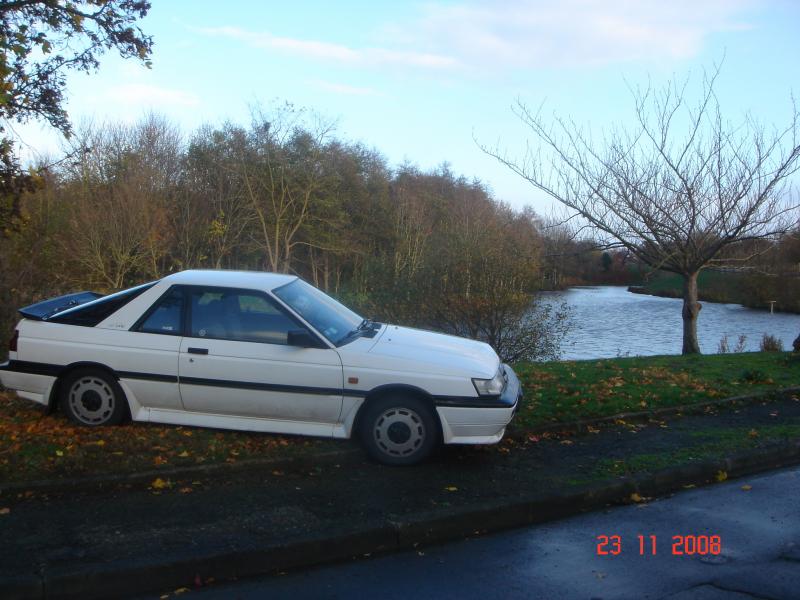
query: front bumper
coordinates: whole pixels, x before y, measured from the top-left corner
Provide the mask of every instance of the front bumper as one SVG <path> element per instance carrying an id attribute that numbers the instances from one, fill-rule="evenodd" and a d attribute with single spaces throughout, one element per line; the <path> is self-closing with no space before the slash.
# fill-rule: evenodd
<path id="1" fill-rule="evenodd" d="M 502 365 L 506 379 L 506 385 L 500 396 L 492 397 L 448 398 L 436 397 L 436 409 L 442 425 L 443 440 L 444 444 L 490 444 L 500 441 L 508 424 L 516 413 L 523 395 L 521 385 L 518 378 L 510 366 Z"/>

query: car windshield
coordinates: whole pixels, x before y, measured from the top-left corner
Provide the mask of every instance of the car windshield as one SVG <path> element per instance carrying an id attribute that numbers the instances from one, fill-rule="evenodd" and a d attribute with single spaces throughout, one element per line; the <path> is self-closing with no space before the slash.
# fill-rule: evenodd
<path id="1" fill-rule="evenodd" d="M 332 298 L 302 280 L 298 279 L 288 284 L 275 289 L 273 293 L 311 324 L 333 344 L 338 345 L 352 332 L 358 329 L 363 320 L 360 316 Z"/>

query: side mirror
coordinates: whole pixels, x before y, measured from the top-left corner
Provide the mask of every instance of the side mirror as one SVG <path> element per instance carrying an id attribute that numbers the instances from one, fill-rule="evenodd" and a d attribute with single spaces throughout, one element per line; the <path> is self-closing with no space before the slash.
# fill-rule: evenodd
<path id="1" fill-rule="evenodd" d="M 289 330 L 287 333 L 287 344 L 291 346 L 306 348 L 319 348 L 319 341 L 311 335 L 306 329 L 299 329 L 297 330 Z"/>

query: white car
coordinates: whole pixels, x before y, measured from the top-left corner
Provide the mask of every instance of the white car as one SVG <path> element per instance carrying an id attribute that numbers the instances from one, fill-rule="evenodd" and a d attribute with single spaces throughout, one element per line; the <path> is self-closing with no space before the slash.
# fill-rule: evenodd
<path id="1" fill-rule="evenodd" d="M 85 292 L 55 298 L 20 309 L 22 317 L 11 339 L 9 360 L 0 366 L 0 382 L 20 396 L 54 409 L 57 405 L 76 423 L 89 426 L 116 424 L 127 418 L 147 422 L 341 438 L 357 435 L 372 458 L 387 464 L 413 464 L 427 457 L 437 444 L 488 444 L 498 442 L 516 411 L 522 390 L 513 369 L 501 362 L 491 346 L 478 341 L 366 320 L 296 276 L 261 272 L 187 270 L 108 296 Z"/>

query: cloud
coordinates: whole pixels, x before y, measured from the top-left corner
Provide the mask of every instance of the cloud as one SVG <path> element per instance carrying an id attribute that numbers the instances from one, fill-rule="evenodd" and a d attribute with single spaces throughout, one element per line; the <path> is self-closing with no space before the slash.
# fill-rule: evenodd
<path id="1" fill-rule="evenodd" d="M 497 71 L 517 69 L 601 66 L 618 62 L 686 59 L 698 55 L 712 35 L 720 32 L 746 30 L 750 26 L 743 20 L 759 0 L 525 0 L 440 2 L 422 4 L 416 14 L 402 21 L 388 23 L 365 35 L 381 41 L 375 47 L 361 47 L 321 40 L 292 38 L 230 26 L 191 29 L 204 35 L 233 39 L 254 48 L 356 67 L 400 67 L 429 70 L 434 72 Z"/>
<path id="2" fill-rule="evenodd" d="M 714 32 L 748 29 L 739 19 L 754 3 L 750 0 L 672 0 L 668 2 L 633 0 L 508 0 L 504 2 L 469 2 L 458 4 L 433 3 L 426 5 L 414 26 L 388 27 L 386 36 L 432 53 L 444 48 L 462 64 L 482 68 L 523 67 L 592 66 L 624 61 L 663 59 L 685 59 L 695 56 Z"/>
<path id="3" fill-rule="evenodd" d="M 368 87 L 361 87 L 338 83 L 319 80 L 316 80 L 309 83 L 320 89 L 333 93 L 345 95 L 366 96 L 382 96 L 386 94 L 376 89 Z"/>
<path id="4" fill-rule="evenodd" d="M 217 27 L 215 28 L 195 28 L 195 30 L 206 35 L 236 39 L 255 48 L 274 50 L 315 59 L 361 66 L 372 66 L 391 65 L 417 67 L 437 69 L 453 67 L 457 63 L 454 59 L 445 55 L 433 53 L 422 53 L 411 50 L 393 50 L 382 48 L 353 48 L 344 45 L 321 41 L 276 36 L 266 32 L 254 32 L 235 27 Z"/>

